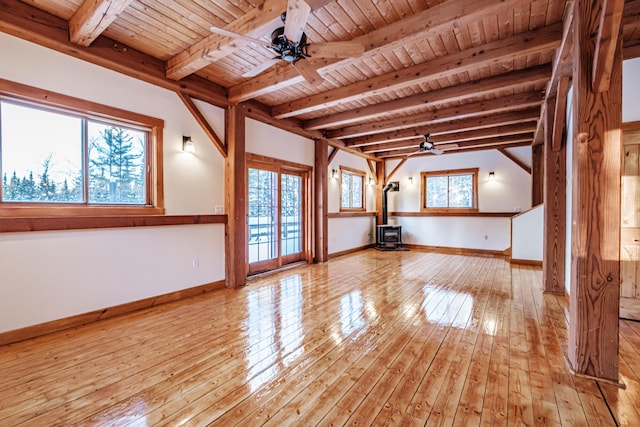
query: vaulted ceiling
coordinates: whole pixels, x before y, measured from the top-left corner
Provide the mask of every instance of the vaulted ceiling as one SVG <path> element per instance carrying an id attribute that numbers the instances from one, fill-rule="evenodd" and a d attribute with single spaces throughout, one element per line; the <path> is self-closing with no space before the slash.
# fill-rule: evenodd
<path id="1" fill-rule="evenodd" d="M 271 121 L 278 121 L 309 136 L 328 138 L 333 144 L 373 159 L 405 157 L 414 154 L 428 132 L 436 146 L 444 146 L 449 152 L 526 146 L 541 138 L 541 107 L 546 96 L 555 95 L 559 78 L 570 73 L 572 1 L 546 0 L 306 0 L 311 12 L 303 29 L 311 46 L 325 42 L 352 41 L 362 46 L 363 53 L 346 58 L 320 57 L 310 49 L 311 57 L 301 60 L 318 72 L 322 79 L 311 84 L 299 74 L 301 67 L 282 60 L 255 76 L 246 76 L 262 64 L 269 64 L 275 53 L 262 44 L 271 42 L 271 32 L 282 25 L 280 14 L 288 9 L 286 0 L 19 0 L 0 0 L 0 30 L 98 63 L 192 96 L 222 104 L 246 103 L 255 113 Z M 625 58 L 640 56 L 640 0 L 626 1 L 622 21 Z M 257 39 L 261 42 L 211 32 L 212 26 Z M 300 7 L 304 0 L 291 1 L 289 7 Z"/>

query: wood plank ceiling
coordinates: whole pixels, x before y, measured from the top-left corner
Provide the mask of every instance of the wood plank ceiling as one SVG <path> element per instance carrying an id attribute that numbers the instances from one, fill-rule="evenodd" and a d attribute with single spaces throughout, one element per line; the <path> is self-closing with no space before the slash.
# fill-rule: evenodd
<path id="1" fill-rule="evenodd" d="M 364 45 L 364 54 L 355 58 L 341 59 L 311 57 L 307 59 L 325 80 L 316 86 L 307 83 L 292 65 L 283 61 L 254 77 L 242 76 L 274 56 L 265 46 L 212 33 L 212 25 L 269 42 L 271 31 L 282 25 L 279 15 L 287 9 L 287 0 L 28 0 L 21 2 L 67 22 L 70 43 L 91 48 L 97 37 L 105 37 L 162 62 L 168 80 L 182 81 L 195 75 L 222 88 L 230 104 L 246 102 L 274 120 L 284 120 L 351 150 L 377 160 L 413 155 L 427 132 L 436 146 L 447 143 L 450 152 L 525 146 L 539 140 L 541 111 L 545 96 L 551 95 L 560 76 L 571 71 L 565 54 L 571 35 L 566 24 L 571 18 L 573 1 L 554 0 L 306 0 L 312 11 L 304 30 L 310 42 L 356 41 Z M 627 0 L 622 23 L 626 58 L 640 56 L 640 0 Z M 5 15 L 11 2 L 18 4 L 17 0 L 2 0 Z M 564 60 L 565 68 L 552 68 Z"/>

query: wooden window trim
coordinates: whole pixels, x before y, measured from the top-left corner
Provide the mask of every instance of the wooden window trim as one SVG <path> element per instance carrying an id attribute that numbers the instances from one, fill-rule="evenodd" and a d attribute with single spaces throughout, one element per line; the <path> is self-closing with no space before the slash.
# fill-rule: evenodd
<path id="1" fill-rule="evenodd" d="M 420 188 L 421 200 L 421 212 L 430 213 L 455 214 L 464 213 L 472 213 L 479 212 L 478 205 L 478 176 L 479 168 L 469 168 L 465 169 L 458 169 L 421 172 L 420 176 L 421 182 Z M 473 190 L 472 204 L 472 208 L 458 208 L 454 207 L 440 208 L 428 208 L 426 205 L 426 179 L 430 176 L 452 176 L 454 175 L 472 175 L 472 192 Z"/>
<path id="2" fill-rule="evenodd" d="M 366 211 L 366 184 L 365 180 L 366 176 L 366 172 L 348 167 L 344 166 L 340 166 L 339 171 L 340 175 L 339 177 L 340 199 L 340 212 L 362 212 Z M 344 171 L 351 175 L 360 176 L 362 179 L 362 198 L 361 202 L 363 206 L 358 208 L 348 207 L 343 207 L 342 202 L 342 177 Z"/>
<path id="3" fill-rule="evenodd" d="M 311 263 L 313 260 L 311 231 L 312 227 L 311 207 L 313 202 L 311 188 L 313 167 L 303 164 L 270 157 L 252 153 L 246 153 L 246 174 L 250 168 L 256 168 L 276 172 L 280 176 L 284 173 L 289 173 L 300 174 L 302 181 L 302 193 L 303 207 L 302 214 L 305 226 L 302 231 L 302 241 L 303 255 L 307 263 Z M 278 255 L 278 269 L 288 263 L 287 256 Z M 249 201 L 249 183 L 247 177 L 247 185 L 245 191 L 245 200 Z M 248 245 L 249 235 L 247 234 L 244 243 L 245 249 Z M 249 271 L 248 256 L 247 257 L 247 271 Z M 249 212 L 246 213 L 248 218 Z"/>
<path id="4" fill-rule="evenodd" d="M 0 217 L 32 217 L 75 216 L 94 217 L 120 215 L 126 216 L 145 215 L 164 215 L 163 156 L 163 134 L 164 120 L 85 100 L 2 79 L 0 79 L 0 97 L 8 100 L 51 110 L 57 112 L 75 114 L 107 122 L 115 122 L 124 126 L 148 129 L 147 153 L 150 167 L 147 173 L 148 184 L 147 186 L 149 205 L 145 206 L 78 204 L 61 204 L 6 202 L 0 204 Z"/>

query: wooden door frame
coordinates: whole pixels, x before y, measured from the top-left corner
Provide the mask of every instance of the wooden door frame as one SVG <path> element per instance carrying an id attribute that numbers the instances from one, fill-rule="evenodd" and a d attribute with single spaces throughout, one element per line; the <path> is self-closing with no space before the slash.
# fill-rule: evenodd
<path id="1" fill-rule="evenodd" d="M 620 259 L 621 281 L 620 310 L 620 317 L 623 318 L 637 320 L 638 312 L 637 306 L 640 305 L 640 300 L 628 297 L 628 298 L 622 296 L 622 284 L 623 258 L 622 254 L 623 238 L 622 216 L 621 218 L 621 254 Z M 624 140 L 625 138 L 625 134 L 640 133 L 640 121 L 625 123 L 622 126 L 622 139 L 621 162 L 621 179 L 624 175 L 624 167 L 625 145 L 639 145 L 637 144 L 625 144 Z M 621 196 L 621 217 L 623 213 L 622 211 L 623 201 Z"/>
<path id="2" fill-rule="evenodd" d="M 246 153 L 246 171 L 247 177 L 249 168 L 261 168 L 272 171 L 277 172 L 280 177 L 284 173 L 290 172 L 300 174 L 302 181 L 302 220 L 303 226 L 301 231 L 302 237 L 301 247 L 302 251 L 302 257 L 301 261 L 312 262 L 311 237 L 311 228 L 312 224 L 311 219 L 311 192 L 311 180 L 313 168 L 311 166 L 251 153 Z M 278 246 L 277 265 L 273 268 L 279 268 L 286 264 L 283 261 L 281 243 Z M 245 240 L 245 246 L 247 253 L 247 271 L 249 271 L 248 244 L 249 234 Z M 281 189 L 279 188 L 278 194 L 279 202 L 281 206 Z M 246 199 L 248 205 L 248 184 L 246 187 Z M 296 258 L 293 262 L 300 261 Z"/>

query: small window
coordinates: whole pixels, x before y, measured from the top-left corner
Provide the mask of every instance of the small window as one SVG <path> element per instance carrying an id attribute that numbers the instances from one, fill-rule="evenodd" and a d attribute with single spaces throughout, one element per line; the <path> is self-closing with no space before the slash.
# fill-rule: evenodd
<path id="1" fill-rule="evenodd" d="M 0 93 L 0 175 L 2 179 L 0 194 L 0 209 L 10 215 L 24 215 L 77 214 L 79 209 L 84 209 L 93 214 L 140 214 L 159 213 L 162 187 L 158 182 L 162 168 L 154 167 L 161 157 L 157 152 L 162 121 L 56 94 L 45 97 L 49 102 L 53 99 L 63 102 L 41 104 L 16 94 Z M 82 107 L 91 105 L 90 112 Z"/>
<path id="2" fill-rule="evenodd" d="M 365 173 L 361 171 L 350 169 L 345 167 L 341 167 L 341 211 L 350 210 L 365 210 L 364 183 Z"/>
<path id="3" fill-rule="evenodd" d="M 421 211 L 427 211 L 455 212 L 466 211 L 477 211 L 477 180 L 478 168 L 470 169 L 445 171 L 425 172 L 421 173 L 421 190 L 422 200 Z"/>

